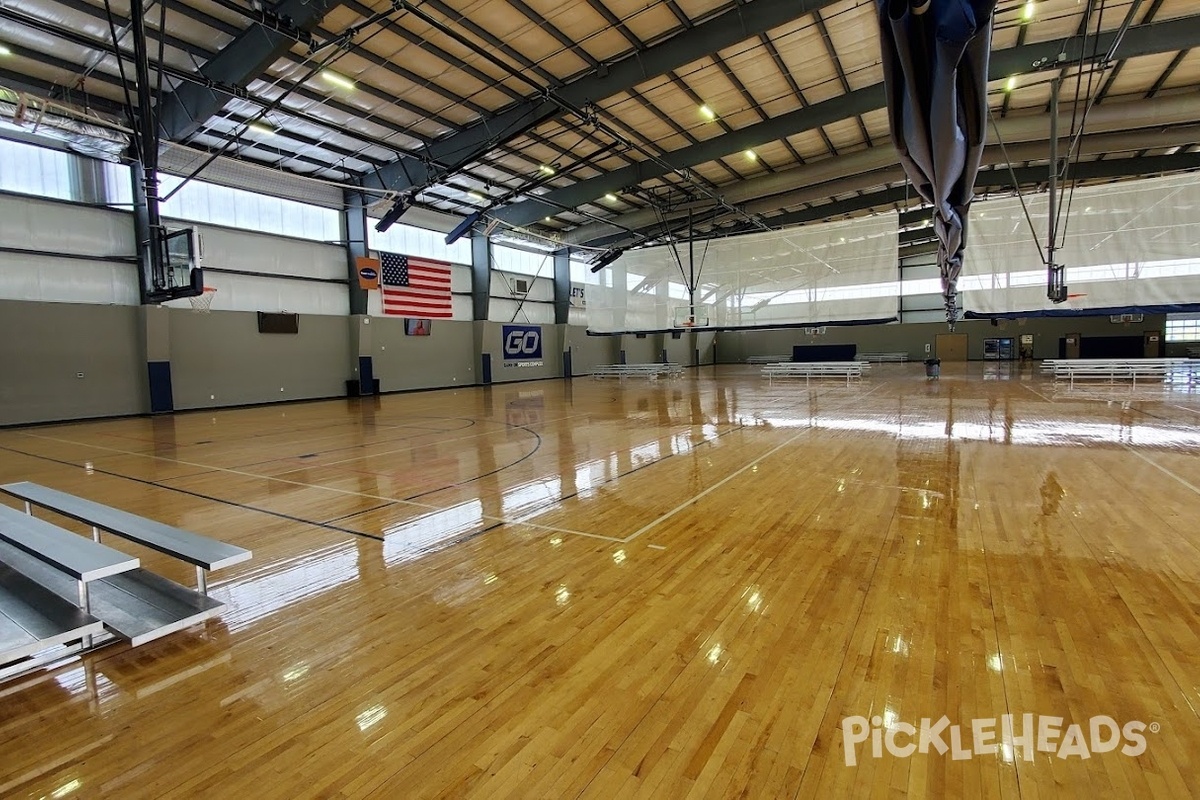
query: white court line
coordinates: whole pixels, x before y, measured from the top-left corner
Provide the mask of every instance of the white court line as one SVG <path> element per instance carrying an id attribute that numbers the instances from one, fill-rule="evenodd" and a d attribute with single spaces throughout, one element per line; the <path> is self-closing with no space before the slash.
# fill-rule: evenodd
<path id="1" fill-rule="evenodd" d="M 365 493 L 236 470 L 130 451 L 93 444 L 87 444 L 59 438 L 26 433 L 20 434 L 27 437 L 47 440 L 155 460 L 171 462 L 215 472 L 221 472 L 261 480 L 267 480 L 305 488 L 310 488 L 345 495 L 385 501 L 399 505 L 410 506 L 432 511 L 446 511 L 448 507 L 440 506 L 385 496 Z M 483 515 L 479 519 L 511 525 L 523 525 L 542 530 L 604 540 L 614 542 L 625 542 L 620 538 L 562 528 L 530 522 Z M 170 490 L 177 487 L 162 484 L 159 488 Z"/>
<path id="2" fill-rule="evenodd" d="M 1142 453 L 1130 446 L 1126 444 L 1125 448 L 1148 464 L 1159 470 L 1176 481 L 1189 489 L 1196 494 L 1200 494 L 1200 489 L 1185 479 L 1168 468 L 1157 463 Z"/>
<path id="3" fill-rule="evenodd" d="M 1046 401 L 1053 404 L 1055 401 L 1049 397 L 1038 391 L 1034 389 L 1030 386 L 1023 382 L 1018 381 L 1018 384 L 1041 398 Z"/>
<path id="4" fill-rule="evenodd" d="M 1187 411 L 1191 413 L 1200 414 L 1200 410 L 1190 408 L 1176 404 L 1169 404 L 1173 407 L 1182 410 Z"/>
<path id="5" fill-rule="evenodd" d="M 666 547 L 661 545 L 655 544 L 647 544 L 648 549 L 652 549 L 661 551 L 666 550 Z"/>
<path id="6" fill-rule="evenodd" d="M 507 426 L 497 430 L 485 431 L 465 436 L 438 439 L 438 443 L 463 441 L 470 439 L 502 434 L 514 427 L 532 433 L 529 428 L 572 419 L 593 416 L 590 414 L 577 414 L 541 421 L 535 424 L 516 426 L 511 426 L 507 423 L 502 423 L 492 420 L 481 420 L 485 422 Z M 317 467 L 331 467 L 354 461 L 392 455 L 409 451 L 419 446 L 427 446 L 427 444 L 416 444 L 397 449 L 368 454 L 363 454 L 353 457 L 330 462 L 312 461 L 308 467 L 297 467 L 295 471 Z M 420 438 L 423 434 L 411 438 Z"/>
<path id="7" fill-rule="evenodd" d="M 811 426 L 803 429 L 795 435 L 764 453 L 745 465 L 716 483 L 653 520 L 627 537 L 623 541 L 627 543 L 637 538 L 666 520 L 695 503 L 712 492 L 756 466 L 762 461 L 793 443 L 815 429 Z M 877 385 L 868 392 L 851 399 L 858 401 L 870 395 L 887 383 Z M 834 409 L 844 407 L 848 403 L 843 403 Z"/>

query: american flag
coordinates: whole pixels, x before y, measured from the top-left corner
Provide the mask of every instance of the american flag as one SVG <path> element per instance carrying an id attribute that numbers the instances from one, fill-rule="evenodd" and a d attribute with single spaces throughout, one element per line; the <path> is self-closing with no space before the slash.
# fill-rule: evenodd
<path id="1" fill-rule="evenodd" d="M 384 252 L 380 252 L 381 272 L 382 309 L 384 314 L 428 318 L 452 318 L 450 264 L 445 262 Z"/>

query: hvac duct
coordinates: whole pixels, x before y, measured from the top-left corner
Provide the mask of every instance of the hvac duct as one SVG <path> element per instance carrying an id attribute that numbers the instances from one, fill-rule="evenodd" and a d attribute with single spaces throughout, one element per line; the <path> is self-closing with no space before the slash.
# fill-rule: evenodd
<path id="1" fill-rule="evenodd" d="M 91 157 L 117 162 L 130 144 L 128 135 L 120 130 L 116 123 L 98 118 L 95 114 L 63 104 L 0 87 L 0 130 L 6 129 L 63 142 L 72 151 Z M 97 122 L 84 121 L 90 117 Z"/>

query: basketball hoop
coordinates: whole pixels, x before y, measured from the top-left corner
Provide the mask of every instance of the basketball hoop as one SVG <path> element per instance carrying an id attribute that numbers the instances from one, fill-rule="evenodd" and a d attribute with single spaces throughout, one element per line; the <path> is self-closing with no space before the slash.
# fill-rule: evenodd
<path id="1" fill-rule="evenodd" d="M 199 313 L 209 313 L 211 310 L 211 305 L 217 291 L 217 288 L 205 286 L 201 294 L 189 297 L 189 301 L 194 312 Z"/>

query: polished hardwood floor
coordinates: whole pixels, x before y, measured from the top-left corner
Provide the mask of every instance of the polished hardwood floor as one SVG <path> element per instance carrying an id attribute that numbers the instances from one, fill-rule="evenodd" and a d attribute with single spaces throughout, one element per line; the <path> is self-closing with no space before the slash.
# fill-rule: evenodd
<path id="1" fill-rule="evenodd" d="M 0 796 L 41 798 L 568 797 L 1191 797 L 1200 789 L 1200 391 L 1112 388 L 1063 393 L 1029 367 L 945 365 L 942 381 L 926 382 L 920 365 L 880 365 L 860 385 L 767 383 L 748 367 L 701 368 L 675 380 L 547 382 L 0 430 L 0 481 L 33 480 L 254 549 L 255 560 L 212 575 L 212 593 L 230 604 L 221 619 L 134 650 L 112 645 L 56 670 L 0 686 Z M 944 717 L 961 728 L 961 747 L 940 753 L 936 731 L 922 752 L 873 755 L 870 737 L 847 750 L 846 719 L 878 717 L 886 744 L 918 743 L 908 727 Z M 1144 753 L 1058 750 L 1071 726 L 1101 716 L 1146 724 Z M 1057 728 L 1043 750 L 1003 735 L 996 753 L 972 753 L 972 722 L 1007 716 Z M 152 567 L 187 583 L 191 571 L 153 553 L 128 547 Z"/>

